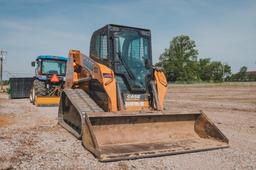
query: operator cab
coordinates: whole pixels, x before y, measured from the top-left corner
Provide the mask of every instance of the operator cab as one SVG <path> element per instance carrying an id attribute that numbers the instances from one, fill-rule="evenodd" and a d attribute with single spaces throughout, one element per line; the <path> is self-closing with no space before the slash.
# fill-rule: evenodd
<path id="1" fill-rule="evenodd" d="M 149 29 L 145 29 L 109 24 L 94 32 L 91 40 L 90 51 L 90 57 L 96 61 L 105 65 L 111 68 L 115 73 L 116 79 L 120 88 L 122 92 L 139 93 L 145 93 L 147 90 L 150 78 L 152 74 L 152 62 L 151 39 L 151 33 Z"/>

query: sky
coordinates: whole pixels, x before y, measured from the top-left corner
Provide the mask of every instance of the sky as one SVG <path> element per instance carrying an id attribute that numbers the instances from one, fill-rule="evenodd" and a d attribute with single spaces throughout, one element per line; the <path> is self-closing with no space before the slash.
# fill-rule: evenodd
<path id="1" fill-rule="evenodd" d="M 198 58 L 209 58 L 231 65 L 233 72 L 237 72 L 241 66 L 247 66 L 249 70 L 256 70 L 256 0 L 217 0 L 213 1 L 209 0 L 127 0 L 125 1 L 117 0 L 23 0 L 0 0 L 0 48 L 7 51 L 4 63 L 4 79 L 14 76 L 33 76 L 34 70 L 30 64 L 38 55 L 55 55 L 68 56 L 69 49 L 77 49 L 89 55 L 89 49 L 90 39 L 93 32 L 107 24 L 118 24 L 151 29 L 152 37 L 153 63 L 157 62 L 160 55 L 169 45 L 172 38 L 182 34 L 189 35 L 196 43 L 199 54 Z"/>

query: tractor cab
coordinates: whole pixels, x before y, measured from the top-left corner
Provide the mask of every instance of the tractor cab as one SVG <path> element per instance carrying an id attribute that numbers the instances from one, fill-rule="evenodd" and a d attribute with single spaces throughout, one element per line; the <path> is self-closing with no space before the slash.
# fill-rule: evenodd
<path id="1" fill-rule="evenodd" d="M 35 77 L 40 80 L 44 81 L 48 80 L 52 82 L 53 83 L 58 83 L 63 81 L 66 73 L 66 66 L 67 58 L 59 56 L 38 56 L 35 62 L 34 60 L 31 64 L 32 66 L 36 66 L 35 73 Z"/>

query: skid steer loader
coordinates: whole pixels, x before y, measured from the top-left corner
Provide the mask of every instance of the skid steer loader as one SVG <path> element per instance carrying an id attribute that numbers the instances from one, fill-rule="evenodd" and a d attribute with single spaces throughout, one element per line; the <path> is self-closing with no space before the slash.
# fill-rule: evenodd
<path id="1" fill-rule="evenodd" d="M 79 51 L 75 50 L 70 50 L 66 77 L 65 87 L 61 95 L 58 117 L 59 124 L 70 132 L 79 139 L 82 139 L 82 144 L 101 161 L 109 161 L 176 154 L 216 149 L 228 147 L 228 140 L 222 133 L 207 117 L 203 112 L 186 114 L 178 113 L 174 114 L 164 112 L 164 100 L 167 90 L 167 82 L 164 74 L 162 70 L 152 66 L 151 37 L 150 30 L 124 26 L 114 25 L 108 25 L 94 32 L 91 39 L 90 50 L 90 57 L 86 56 Z"/>

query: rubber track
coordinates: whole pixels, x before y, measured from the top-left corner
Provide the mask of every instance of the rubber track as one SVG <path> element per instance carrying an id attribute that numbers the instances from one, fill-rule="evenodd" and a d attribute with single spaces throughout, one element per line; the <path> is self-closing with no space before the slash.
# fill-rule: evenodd
<path id="1" fill-rule="evenodd" d="M 91 98 L 88 94 L 81 89 L 65 89 L 64 91 L 67 96 L 76 109 L 81 113 L 98 112 L 103 112 L 103 108 L 102 110 Z"/>

